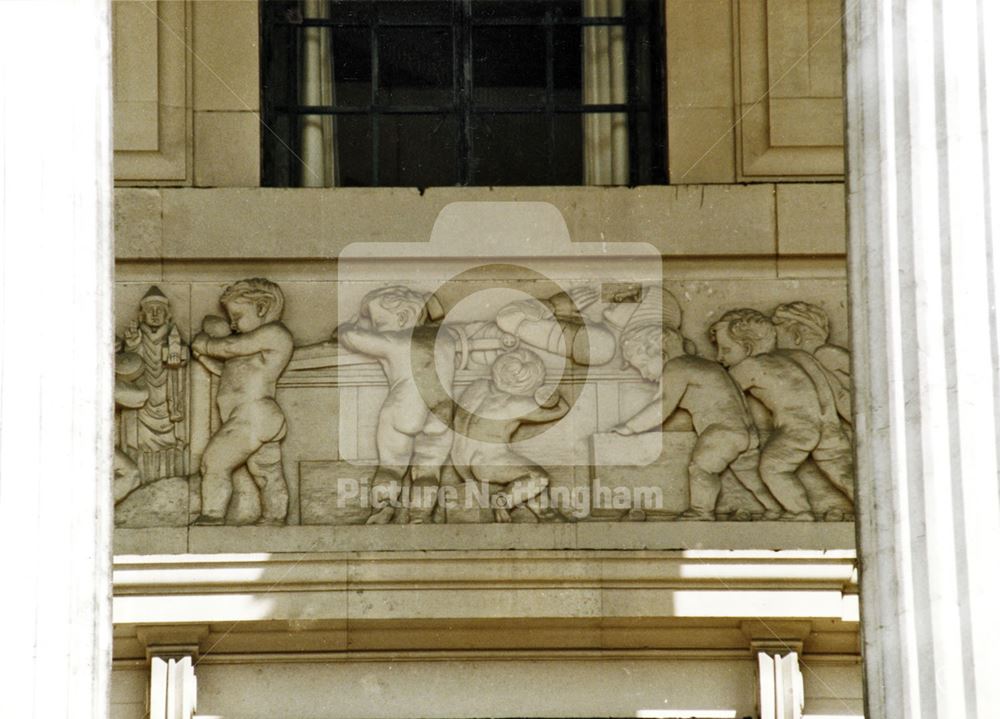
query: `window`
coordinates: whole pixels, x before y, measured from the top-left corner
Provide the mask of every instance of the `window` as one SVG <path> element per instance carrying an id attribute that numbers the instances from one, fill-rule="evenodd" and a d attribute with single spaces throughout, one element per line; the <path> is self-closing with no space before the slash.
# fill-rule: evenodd
<path id="1" fill-rule="evenodd" d="M 665 183 L 663 5 L 657 0 L 262 0 L 262 182 L 267 186 L 633 185 Z"/>

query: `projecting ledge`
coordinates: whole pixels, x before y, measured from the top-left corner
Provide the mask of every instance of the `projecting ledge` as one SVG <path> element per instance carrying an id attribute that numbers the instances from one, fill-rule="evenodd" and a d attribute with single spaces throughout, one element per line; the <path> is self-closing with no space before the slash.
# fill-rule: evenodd
<path id="1" fill-rule="evenodd" d="M 134 529 L 115 529 L 114 553 L 120 555 L 358 552 L 512 550 L 790 550 L 829 551 L 854 549 L 854 524 L 849 522 L 800 523 L 777 522 L 583 522 L 574 524 L 408 525 L 364 526 L 211 527 Z"/>

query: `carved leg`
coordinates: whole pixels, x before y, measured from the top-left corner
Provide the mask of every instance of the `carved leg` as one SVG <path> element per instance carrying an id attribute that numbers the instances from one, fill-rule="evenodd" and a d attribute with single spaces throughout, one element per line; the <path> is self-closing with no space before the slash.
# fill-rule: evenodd
<path id="1" fill-rule="evenodd" d="M 507 488 L 513 507 L 524 505 L 542 522 L 565 522 L 566 518 L 557 510 L 550 505 L 548 489 L 551 480 L 547 472 L 540 467 L 533 465 L 527 465 L 519 468 L 519 478 L 510 483 Z"/>
<path id="2" fill-rule="evenodd" d="M 764 508 L 763 520 L 779 520 L 785 511 L 762 479 L 758 468 L 760 460 L 760 452 L 755 449 L 742 454 L 730 465 L 729 469 L 737 479 L 754 497 Z"/>
<path id="3" fill-rule="evenodd" d="M 248 458 L 246 465 L 260 492 L 261 504 L 261 516 L 257 523 L 271 525 L 283 525 L 286 521 L 288 506 L 288 490 L 282 467 L 280 442 L 270 442 L 265 444 L 255 453 Z"/>
<path id="4" fill-rule="evenodd" d="M 391 523 L 396 513 L 399 503 L 403 485 L 403 476 L 408 468 L 399 466 L 387 467 L 379 466 L 373 477 L 370 492 L 370 501 L 373 513 L 365 523 L 370 524 L 387 524 Z"/>
<path id="5" fill-rule="evenodd" d="M 253 426 L 240 418 L 234 417 L 222 425 L 208 443 L 202 456 L 201 469 L 202 476 L 201 487 L 201 515 L 195 520 L 195 524 L 223 525 L 233 488 L 232 474 L 235 469 L 245 464 L 248 458 L 261 447 L 260 442 L 256 439 Z"/>
<path id="6" fill-rule="evenodd" d="M 391 413 L 383 406 L 376 433 L 376 442 L 379 458 L 379 465 L 372 479 L 370 491 L 370 502 L 373 512 L 367 521 L 368 524 L 387 524 L 392 522 L 400 505 L 404 476 L 408 471 L 414 448 L 414 437 L 398 430 L 393 425 Z"/>
<path id="7" fill-rule="evenodd" d="M 749 464 L 753 470 L 753 476 L 744 481 L 740 479 L 755 496 L 759 495 L 765 508 L 774 510 L 776 518 L 780 513 L 780 506 L 767 489 L 756 473 L 757 453 L 746 451 L 751 439 L 747 429 L 735 429 L 719 425 L 710 425 L 699 436 L 692 453 L 688 469 L 690 486 L 690 509 L 680 515 L 681 520 L 714 520 L 716 507 L 722 484 L 720 474 L 731 466 L 741 469 Z"/>
<path id="8" fill-rule="evenodd" d="M 853 454 L 852 446 L 848 434 L 839 427 L 835 428 L 830 427 L 824 432 L 819 444 L 813 452 L 812 456 L 814 461 L 821 471 L 841 491 L 854 503 Z"/>
<path id="9" fill-rule="evenodd" d="M 446 463 L 451 450 L 453 437 L 452 433 L 443 423 L 437 422 L 441 431 L 430 433 L 421 433 L 414 439 L 413 457 L 411 470 L 412 484 L 410 499 L 410 523 L 432 523 L 434 511 L 438 501 L 443 465 Z"/>
<path id="10" fill-rule="evenodd" d="M 688 471 L 690 490 L 690 508 L 677 517 L 682 520 L 715 520 L 715 506 L 721 487 L 721 480 L 718 474 L 707 471 L 694 462 L 691 462 L 688 467 Z"/>
<path id="11" fill-rule="evenodd" d="M 808 432 L 794 433 L 777 427 L 769 437 L 760 454 L 759 471 L 763 482 L 786 511 L 783 519 L 807 521 L 813 517 L 804 487 L 795 475 L 795 471 L 808 457 L 810 452 L 816 445 L 818 438 Z"/>

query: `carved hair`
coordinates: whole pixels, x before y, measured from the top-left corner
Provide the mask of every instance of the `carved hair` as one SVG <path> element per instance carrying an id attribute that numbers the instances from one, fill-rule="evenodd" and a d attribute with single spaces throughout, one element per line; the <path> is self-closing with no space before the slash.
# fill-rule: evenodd
<path id="1" fill-rule="evenodd" d="M 413 318 L 413 326 L 423 325 L 430 321 L 435 302 L 430 301 L 434 298 L 427 294 L 418 292 L 401 285 L 395 285 L 377 289 L 369 292 L 362 298 L 360 313 L 362 317 L 370 317 L 369 305 L 376 301 L 380 307 L 387 310 L 397 312 L 401 311 L 410 313 Z"/>
<path id="2" fill-rule="evenodd" d="M 546 376 L 546 370 L 542 359 L 535 353 L 522 348 L 500 355 L 494 362 L 491 369 L 494 384 L 501 390 L 511 394 L 522 396 L 531 396 L 544 384 Z"/>
<path id="3" fill-rule="evenodd" d="M 826 342 L 829 336 L 829 320 L 827 314 L 818 306 L 800 301 L 779 305 L 772 314 L 772 322 L 776 325 L 791 325 L 796 327 L 804 334 L 809 336 L 822 343 Z"/>
<path id="4" fill-rule="evenodd" d="M 776 331 L 773 323 L 763 314 L 747 307 L 726 312 L 713 326 L 713 330 L 720 326 L 724 326 L 730 338 L 744 347 L 749 355 L 753 355 L 772 351 L 776 345 Z"/>
<path id="5" fill-rule="evenodd" d="M 647 325 L 627 330 L 621 340 L 622 356 L 628 361 L 640 355 L 654 357 L 661 355 L 665 359 L 677 357 L 690 352 L 690 342 L 683 337 L 678 331 L 672 328 Z"/>
<path id="6" fill-rule="evenodd" d="M 263 319 L 265 323 L 279 320 L 282 315 L 284 303 L 284 296 L 279 286 L 275 283 L 263 278 L 251 278 L 235 282 L 226 288 L 220 298 L 221 304 L 225 305 L 232 301 L 241 299 L 251 301 L 256 306 L 265 308 Z"/>

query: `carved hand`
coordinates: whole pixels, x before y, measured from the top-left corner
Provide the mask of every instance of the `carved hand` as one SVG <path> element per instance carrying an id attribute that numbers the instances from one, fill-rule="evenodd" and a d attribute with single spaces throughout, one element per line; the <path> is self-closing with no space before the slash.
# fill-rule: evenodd
<path id="1" fill-rule="evenodd" d="M 558 404 L 560 397 L 558 390 L 554 385 L 544 385 L 535 392 L 534 397 L 536 403 L 541 407 L 548 409 L 554 407 Z"/>
<path id="2" fill-rule="evenodd" d="M 629 436 L 636 433 L 631 429 L 625 423 L 621 423 L 621 424 L 614 426 L 611 431 L 620 435 Z"/>
<path id="3" fill-rule="evenodd" d="M 210 339 L 209 335 L 205 332 L 201 332 L 191 341 L 191 349 L 195 355 L 204 355 L 207 349 L 207 344 Z"/>
<path id="4" fill-rule="evenodd" d="M 141 334 L 139 330 L 137 321 L 133 320 L 125 330 L 123 336 L 126 349 L 134 349 L 141 343 Z"/>

